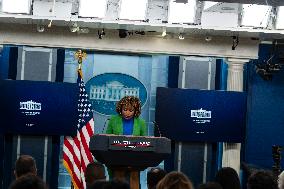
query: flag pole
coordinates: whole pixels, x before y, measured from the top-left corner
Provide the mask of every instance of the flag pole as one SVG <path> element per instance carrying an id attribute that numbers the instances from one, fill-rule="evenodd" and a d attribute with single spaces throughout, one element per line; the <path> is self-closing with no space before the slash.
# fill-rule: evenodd
<path id="1" fill-rule="evenodd" d="M 80 49 L 78 50 L 74 53 L 75 60 L 76 58 L 78 61 L 78 70 L 77 68 L 78 74 L 79 74 L 81 78 L 83 78 L 82 69 L 83 58 L 84 59 L 86 59 L 87 55 L 87 54 Z M 71 181 L 71 189 L 75 189 L 77 187 L 74 187 L 73 180 L 74 182 L 72 175 L 71 178 L 72 176 Z"/>
<path id="2" fill-rule="evenodd" d="M 76 51 L 74 55 L 75 57 L 78 61 L 78 71 L 81 77 L 82 78 L 83 78 L 82 75 L 83 77 L 82 72 L 82 67 L 83 59 L 86 59 L 87 55 L 87 54 L 80 49 L 77 51 Z"/>

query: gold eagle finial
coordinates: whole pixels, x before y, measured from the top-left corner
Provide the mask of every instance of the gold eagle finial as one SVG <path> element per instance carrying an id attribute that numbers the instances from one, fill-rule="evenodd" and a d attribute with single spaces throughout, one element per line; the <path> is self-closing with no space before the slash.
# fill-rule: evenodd
<path id="1" fill-rule="evenodd" d="M 80 49 L 77 51 L 76 51 L 74 55 L 75 57 L 78 61 L 79 66 L 78 69 L 81 70 L 83 59 L 86 59 L 87 55 L 87 54 Z"/>

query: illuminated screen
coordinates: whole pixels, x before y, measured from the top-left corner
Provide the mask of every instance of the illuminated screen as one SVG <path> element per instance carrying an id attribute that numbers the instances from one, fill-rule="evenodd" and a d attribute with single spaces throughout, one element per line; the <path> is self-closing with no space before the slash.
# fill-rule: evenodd
<path id="1" fill-rule="evenodd" d="M 176 88 L 157 88 L 156 107 L 156 121 L 162 135 L 176 141 L 200 141 L 223 142 L 240 142 L 244 140 L 245 134 L 246 112 L 246 93 L 241 92 L 206 90 L 178 89 Z"/>
<path id="2" fill-rule="evenodd" d="M 77 84 L 36 81 L 2 80 L 0 83 L 1 92 L 0 97 L 1 105 L 0 109 L 1 125 L 0 129 L 1 133 L 21 134 L 40 135 L 72 135 L 76 134 L 77 126 L 77 118 L 78 114 L 77 110 L 78 90 Z"/>

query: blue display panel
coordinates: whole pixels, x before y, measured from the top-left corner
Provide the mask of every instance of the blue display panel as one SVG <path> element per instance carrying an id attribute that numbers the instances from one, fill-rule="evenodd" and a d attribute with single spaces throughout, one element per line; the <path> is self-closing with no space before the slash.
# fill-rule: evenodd
<path id="1" fill-rule="evenodd" d="M 220 142 L 240 142 L 244 140 L 245 136 L 246 110 L 247 109 L 246 102 L 246 98 L 247 94 L 243 92 L 222 91 L 206 90 L 180 89 L 174 88 L 157 88 L 156 117 L 156 121 L 162 135 L 171 139 L 178 141 L 197 141 Z"/>
<path id="2" fill-rule="evenodd" d="M 0 87 L 1 91 L 0 96 L 1 107 L 0 105 L 0 117 L 1 121 L 0 132 L 2 133 L 40 135 L 76 135 L 78 117 L 77 102 L 79 93 L 77 84 L 65 83 L 60 83 L 40 81 L 4 80 L 0 80 Z"/>

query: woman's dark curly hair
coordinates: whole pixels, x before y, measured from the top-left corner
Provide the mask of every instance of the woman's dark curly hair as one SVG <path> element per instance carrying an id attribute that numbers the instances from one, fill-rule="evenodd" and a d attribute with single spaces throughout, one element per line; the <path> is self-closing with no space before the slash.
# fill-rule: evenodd
<path id="1" fill-rule="evenodd" d="M 241 189 L 241 186 L 238 174 L 233 168 L 229 167 L 222 167 L 217 173 L 215 177 L 215 182 L 219 183 L 222 187 L 224 189 Z"/>
<path id="2" fill-rule="evenodd" d="M 168 173 L 163 179 L 159 181 L 156 188 L 159 189 L 193 189 L 193 187 L 192 183 L 188 178 L 186 175 L 181 172 L 171 171 L 173 172 Z"/>
<path id="3" fill-rule="evenodd" d="M 140 116 L 141 112 L 141 104 L 139 98 L 132 96 L 126 96 L 124 97 L 117 103 L 116 108 L 116 112 L 121 115 L 122 115 L 122 108 L 125 106 L 132 106 L 134 109 L 134 117 L 136 117 L 136 118 Z"/>

